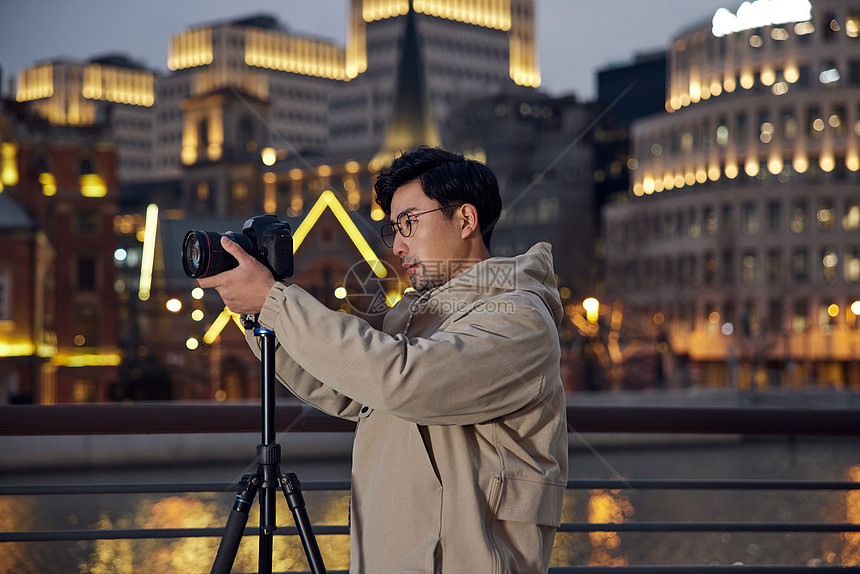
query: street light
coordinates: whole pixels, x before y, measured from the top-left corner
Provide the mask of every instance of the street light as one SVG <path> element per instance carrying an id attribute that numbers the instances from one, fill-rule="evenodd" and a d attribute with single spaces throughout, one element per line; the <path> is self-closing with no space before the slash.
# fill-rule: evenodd
<path id="1" fill-rule="evenodd" d="M 584 309 L 586 312 L 586 317 L 589 323 L 596 323 L 598 319 L 599 307 L 599 301 L 595 298 L 591 297 L 584 300 L 582 304 Z"/>

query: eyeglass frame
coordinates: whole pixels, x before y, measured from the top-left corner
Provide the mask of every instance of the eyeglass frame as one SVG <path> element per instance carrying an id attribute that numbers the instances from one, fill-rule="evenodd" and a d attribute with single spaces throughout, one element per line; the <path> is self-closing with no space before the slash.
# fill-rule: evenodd
<path id="1" fill-rule="evenodd" d="M 388 222 L 383 225 L 380 230 L 380 235 L 384 244 L 389 248 L 393 248 L 394 244 L 394 239 L 398 233 L 405 238 L 411 237 L 414 232 L 414 223 L 417 223 L 417 217 L 425 214 L 450 208 L 454 208 L 462 206 L 464 204 L 450 204 L 438 208 L 422 212 L 415 213 L 407 211 L 401 212 L 396 218 L 394 222 Z M 405 216 L 408 223 L 407 227 L 408 232 L 404 234 L 403 226 L 400 219 Z M 389 239 L 392 239 L 389 245 Z"/>

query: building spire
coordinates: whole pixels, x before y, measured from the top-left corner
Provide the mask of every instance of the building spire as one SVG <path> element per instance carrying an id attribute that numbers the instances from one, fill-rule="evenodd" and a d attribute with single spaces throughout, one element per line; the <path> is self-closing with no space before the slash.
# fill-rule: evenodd
<path id="1" fill-rule="evenodd" d="M 402 47 L 395 85 L 394 102 L 383 145 L 370 163 L 371 169 L 375 171 L 389 165 L 401 153 L 422 145 L 437 146 L 442 143 L 433 118 L 430 101 L 427 91 L 423 62 L 417 30 L 416 18 L 412 0 L 410 0 L 408 11 L 404 19 L 404 31 Z"/>

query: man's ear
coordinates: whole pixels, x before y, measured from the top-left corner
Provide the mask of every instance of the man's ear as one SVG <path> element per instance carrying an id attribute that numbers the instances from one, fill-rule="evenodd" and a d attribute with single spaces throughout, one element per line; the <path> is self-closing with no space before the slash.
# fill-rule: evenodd
<path id="1" fill-rule="evenodd" d="M 461 238 L 465 239 L 474 233 L 480 233 L 477 210 L 475 206 L 467 202 L 460 206 L 458 211 L 461 217 Z"/>

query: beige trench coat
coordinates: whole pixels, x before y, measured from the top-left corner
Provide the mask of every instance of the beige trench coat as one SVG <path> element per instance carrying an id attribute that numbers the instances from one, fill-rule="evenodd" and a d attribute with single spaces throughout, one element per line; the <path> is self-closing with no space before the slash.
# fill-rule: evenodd
<path id="1" fill-rule="evenodd" d="M 525 254 L 512 258 L 492 258 L 471 267 L 447 283 L 424 294 L 408 292 L 386 317 L 381 331 L 359 318 L 327 309 L 299 287 L 279 284 L 272 288 L 259 318 L 260 325 L 275 331 L 277 337 L 276 366 L 278 377 L 296 396 L 327 413 L 357 421 L 353 458 L 351 505 L 351 572 L 370 574 L 410 572 L 454 574 L 543 572 L 547 569 L 556 527 L 559 523 L 567 475 L 567 438 L 565 398 L 559 376 L 560 354 L 558 329 L 563 313 L 554 278 L 549 244 L 538 244 Z M 249 332 L 248 341 L 258 353 L 258 345 Z"/>

